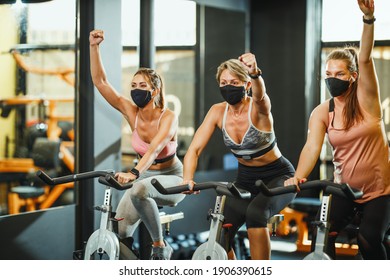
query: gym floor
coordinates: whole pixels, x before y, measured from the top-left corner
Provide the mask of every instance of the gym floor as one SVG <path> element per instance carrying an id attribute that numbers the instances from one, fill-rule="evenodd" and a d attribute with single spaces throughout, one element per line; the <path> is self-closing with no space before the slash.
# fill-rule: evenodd
<path id="1" fill-rule="evenodd" d="M 301 260 L 311 252 L 300 252 L 296 250 L 297 248 L 295 241 L 296 239 L 292 237 L 287 239 L 285 238 L 275 237 L 271 237 L 271 259 L 274 260 Z M 351 260 L 355 259 L 355 256 L 349 255 L 337 255 L 337 259 L 344 260 Z"/>
<path id="2" fill-rule="evenodd" d="M 208 233 L 204 232 L 199 234 L 181 235 L 174 237 L 168 237 L 167 240 L 174 250 L 172 257 L 173 260 L 186 260 L 191 259 L 193 253 L 196 248 L 207 239 Z M 301 260 L 310 252 L 301 252 L 297 251 L 296 241 L 296 237 L 292 236 L 290 237 L 271 237 L 271 260 Z M 243 260 L 248 259 L 249 251 L 249 243 L 247 239 L 243 238 L 240 243 L 238 241 L 235 250 L 238 259 L 242 259 Z M 344 260 L 351 260 L 356 258 L 350 255 L 338 255 L 337 259 Z"/>

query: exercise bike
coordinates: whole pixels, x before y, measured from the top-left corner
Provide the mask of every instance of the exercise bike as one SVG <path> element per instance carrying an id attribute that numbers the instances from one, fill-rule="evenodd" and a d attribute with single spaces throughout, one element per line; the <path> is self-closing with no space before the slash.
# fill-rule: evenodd
<path id="1" fill-rule="evenodd" d="M 133 183 L 120 184 L 114 177 L 115 173 L 113 170 L 101 171 L 93 171 L 69 175 L 56 178 L 52 178 L 44 172 L 40 170 L 35 174 L 48 185 L 53 185 L 90 179 L 97 177 L 100 184 L 105 187 L 104 199 L 102 205 L 93 208 L 101 213 L 100 222 L 100 227 L 89 237 L 84 249 L 73 253 L 80 255 L 76 258 L 87 260 L 102 259 L 116 260 L 120 259 L 125 260 L 135 260 L 139 259 L 139 254 L 132 246 L 132 238 L 121 239 L 118 234 L 118 223 L 121 220 L 115 218 L 115 214 L 112 210 L 111 200 L 112 196 L 112 187 L 119 191 L 123 191 L 132 187 Z M 160 211 L 160 222 L 165 225 L 165 233 L 169 235 L 169 226 L 172 221 L 184 218 L 184 214 L 181 212 L 168 215 Z"/>
<path id="2" fill-rule="evenodd" d="M 228 258 L 227 252 L 228 246 L 228 240 L 227 235 L 230 225 L 228 224 L 224 224 L 224 209 L 226 197 L 229 196 L 244 199 L 250 199 L 251 193 L 236 187 L 235 183 L 210 181 L 211 182 L 206 182 L 195 184 L 193 188 L 194 191 L 213 189 L 216 191 L 217 195 L 215 203 L 214 210 L 210 209 L 208 213 L 208 219 L 211 219 L 209 234 L 208 240 L 199 246 L 195 251 L 192 257 L 192 260 L 227 260 Z M 152 179 L 151 183 L 161 194 L 171 194 L 188 190 L 188 185 L 178 186 L 166 189 L 162 186 L 158 180 Z M 274 234 L 278 223 L 280 223 L 283 219 L 283 215 L 277 214 L 270 218 L 268 222 L 272 225 L 272 230 Z"/>
<path id="3" fill-rule="evenodd" d="M 319 220 L 314 222 L 315 228 L 317 235 L 314 250 L 303 259 L 306 260 L 331 260 L 331 257 L 324 252 L 327 245 L 330 226 L 329 218 L 330 208 L 331 210 L 332 195 L 344 197 L 348 199 L 355 200 L 360 198 L 363 196 L 363 192 L 350 187 L 348 184 L 339 184 L 326 180 L 313 180 L 300 184 L 299 187 L 301 191 L 312 189 L 322 190 L 322 195 Z M 273 196 L 288 193 L 293 193 L 298 191 L 297 186 L 293 185 L 274 188 L 270 189 L 260 180 L 256 181 L 256 186 L 260 188 L 261 192 L 265 195 L 269 196 Z"/>

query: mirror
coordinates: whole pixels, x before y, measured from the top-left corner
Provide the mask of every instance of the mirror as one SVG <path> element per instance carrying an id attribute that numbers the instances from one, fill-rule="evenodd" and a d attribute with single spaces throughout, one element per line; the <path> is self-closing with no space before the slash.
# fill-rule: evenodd
<path id="1" fill-rule="evenodd" d="M 46 186 L 35 176 L 36 170 L 41 169 L 56 177 L 72 173 L 74 166 L 74 116 L 75 72 L 76 0 L 24 1 L 0 1 L 1 36 L 0 47 L 0 121 L 0 215 L 7 215 L 73 203 L 73 184 L 52 187 Z"/>

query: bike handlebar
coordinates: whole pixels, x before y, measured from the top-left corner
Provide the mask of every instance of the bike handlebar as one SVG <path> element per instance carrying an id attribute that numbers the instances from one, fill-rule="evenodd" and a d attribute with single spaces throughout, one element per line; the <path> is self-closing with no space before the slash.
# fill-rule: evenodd
<path id="1" fill-rule="evenodd" d="M 163 187 L 159 181 L 157 179 L 153 178 L 151 181 L 151 183 L 159 193 L 166 195 L 173 194 L 178 194 L 190 190 L 190 186 L 188 185 L 180 185 L 168 188 Z"/>
<path id="2" fill-rule="evenodd" d="M 353 200 L 359 199 L 363 196 L 363 192 L 351 187 L 347 183 L 339 184 L 326 180 L 313 180 L 300 184 L 299 187 L 302 190 L 311 189 L 315 188 L 316 189 L 321 189 L 327 193 L 333 194 Z M 273 196 L 288 193 L 293 193 L 298 191 L 298 187 L 296 185 L 292 185 L 273 188 L 274 189 L 269 189 L 261 180 L 257 180 L 255 185 L 260 188 L 261 192 L 265 195 L 269 196 Z"/>
<path id="3" fill-rule="evenodd" d="M 131 188 L 133 186 L 133 182 L 132 181 L 124 184 L 119 183 L 116 179 L 112 174 L 108 174 L 104 177 L 99 177 L 98 181 L 102 184 L 113 187 L 114 188 L 118 190 L 123 190 Z"/>
<path id="4" fill-rule="evenodd" d="M 124 184 L 119 183 L 114 177 L 115 172 L 112 170 L 108 170 L 102 171 L 100 170 L 96 171 L 92 171 L 81 173 L 63 176 L 62 177 L 52 178 L 42 170 L 37 170 L 36 174 L 42 181 L 49 185 L 55 185 L 72 182 L 95 178 L 99 178 L 99 182 L 105 185 L 110 186 L 118 190 L 123 190 L 128 189 L 132 187 L 132 182 Z"/>
<path id="5" fill-rule="evenodd" d="M 222 182 L 210 181 L 208 182 L 198 183 L 193 186 L 193 191 L 197 191 L 202 190 L 214 188 L 218 194 L 221 194 L 236 197 L 243 199 L 249 199 L 252 195 L 248 192 L 240 189 L 235 186 L 234 183 Z M 154 187 L 162 194 L 175 194 L 190 190 L 190 185 L 181 185 L 168 188 L 163 187 L 158 180 L 154 178 L 151 182 Z"/>

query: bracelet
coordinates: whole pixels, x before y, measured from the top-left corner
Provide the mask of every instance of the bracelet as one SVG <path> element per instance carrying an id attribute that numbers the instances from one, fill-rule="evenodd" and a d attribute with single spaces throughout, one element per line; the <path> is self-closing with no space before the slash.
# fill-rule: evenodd
<path id="1" fill-rule="evenodd" d="M 130 170 L 128 171 L 137 177 L 135 178 L 138 179 L 140 174 L 139 172 L 140 171 L 135 168 L 133 168 Z"/>
<path id="2" fill-rule="evenodd" d="M 255 79 L 260 78 L 258 77 L 262 75 L 262 73 L 261 68 L 260 70 L 257 66 L 256 70 L 256 74 L 252 75 L 254 74 L 248 74 L 251 79 Z"/>
<path id="3" fill-rule="evenodd" d="M 365 24 L 369 24 L 369 25 L 373 24 L 376 20 L 376 19 L 377 18 L 373 17 L 370 19 L 365 19 L 363 14 L 363 21 Z"/>

